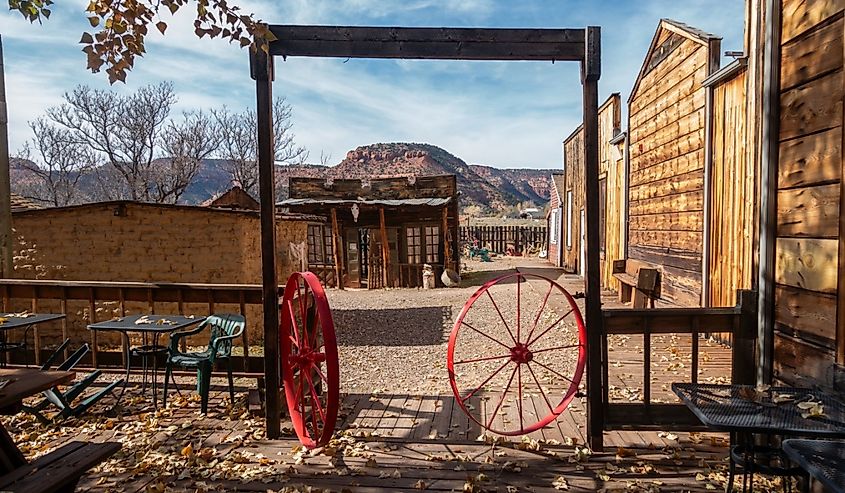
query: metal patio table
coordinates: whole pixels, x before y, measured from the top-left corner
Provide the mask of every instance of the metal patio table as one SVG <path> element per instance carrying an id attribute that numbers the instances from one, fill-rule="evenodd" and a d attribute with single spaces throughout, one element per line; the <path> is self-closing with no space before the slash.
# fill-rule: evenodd
<path id="1" fill-rule="evenodd" d="M 845 404 L 824 391 L 804 388 L 784 387 L 772 387 L 755 395 L 756 387 L 747 385 L 727 385 L 672 383 L 672 389 L 689 409 L 710 429 L 731 433 L 732 441 L 734 436 L 762 435 L 813 438 L 845 438 Z M 731 447 L 729 486 L 733 484 L 734 470 L 736 462 L 744 463 L 746 474 L 750 466 L 755 471 L 777 475 L 803 475 L 802 469 L 785 466 L 779 468 L 759 466 L 755 461 L 757 454 L 773 456 L 788 462 L 782 450 L 777 448 L 755 446 L 752 439 L 745 443 Z M 821 402 L 825 416 L 802 418 L 803 411 L 797 407 L 798 402 Z M 772 398 L 779 397 L 783 399 L 788 396 L 792 399 L 777 403 Z M 754 395 L 757 399 L 749 399 L 748 395 Z M 752 459 L 741 460 L 741 456 Z"/>
<path id="2" fill-rule="evenodd" d="M 845 441 L 819 440 L 795 439 L 788 439 L 783 442 L 782 447 L 787 456 L 795 462 L 832 492 L 845 493 Z"/>
<path id="3" fill-rule="evenodd" d="M 158 371 L 157 356 L 167 354 L 168 350 L 167 346 L 160 344 L 159 341 L 162 335 L 167 335 L 202 322 L 207 317 L 199 317 L 172 315 L 135 315 L 115 318 L 110 320 L 88 325 L 89 330 L 118 332 L 123 336 L 125 350 L 126 374 L 122 391 L 118 399 L 118 404 L 125 393 L 131 371 L 131 356 L 138 356 L 142 358 L 142 390 L 146 388 L 146 382 L 149 368 L 147 359 L 152 358 L 152 367 L 151 384 L 153 396 L 153 406 L 157 408 L 157 375 Z M 135 347 L 131 347 L 130 333 L 140 334 L 142 338 L 142 345 Z"/>
<path id="4" fill-rule="evenodd" d="M 65 318 L 65 314 L 37 313 L 24 312 L 14 313 L 0 313 L 0 350 L 4 356 L 0 361 L 0 365 L 6 366 L 8 357 L 7 354 L 12 351 L 23 351 L 25 356 L 27 349 L 27 337 L 29 332 L 35 325 Z M 8 330 L 23 328 L 23 337 L 21 342 L 9 342 L 7 336 Z"/>

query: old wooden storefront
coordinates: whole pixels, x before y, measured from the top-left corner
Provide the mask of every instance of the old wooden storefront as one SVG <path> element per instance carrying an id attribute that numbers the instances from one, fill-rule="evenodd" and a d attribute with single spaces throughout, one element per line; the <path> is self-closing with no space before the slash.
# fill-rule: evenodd
<path id="1" fill-rule="evenodd" d="M 621 132 L 621 99 L 619 93 L 612 93 L 599 108 L 599 198 L 600 269 L 602 288 L 616 290 L 618 282 L 612 277 L 613 261 L 624 258 L 625 233 L 626 229 L 625 214 L 625 134 Z M 559 210 L 558 229 L 555 233 L 559 239 L 560 261 L 550 256 L 550 260 L 570 272 L 583 274 L 583 267 L 586 257 L 586 245 L 584 239 L 584 206 L 586 198 L 584 188 L 584 156 L 583 125 L 579 127 L 564 140 L 564 172 L 555 182 L 555 189 L 559 194 Z"/>
<path id="2" fill-rule="evenodd" d="M 333 180 L 291 177 L 289 181 L 290 198 L 277 205 L 297 212 L 309 211 L 313 214 L 328 215 L 326 225 L 309 225 L 307 241 L 308 249 L 308 267 L 329 285 L 347 287 L 364 287 L 372 289 L 387 287 L 421 287 L 426 271 L 433 273 L 432 281 L 438 285 L 444 269 L 458 271 L 459 263 L 455 240 L 458 236 L 457 191 L 455 175 L 439 176 Z"/>

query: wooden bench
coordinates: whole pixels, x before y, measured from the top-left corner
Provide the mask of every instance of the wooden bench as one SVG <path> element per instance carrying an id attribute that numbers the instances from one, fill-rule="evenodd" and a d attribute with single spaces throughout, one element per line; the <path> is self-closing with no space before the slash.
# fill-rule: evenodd
<path id="1" fill-rule="evenodd" d="M 613 277 L 620 281 L 619 298 L 620 303 L 632 302 L 632 308 L 641 308 L 654 307 L 654 302 L 659 296 L 659 272 L 653 265 L 640 261 L 631 259 L 613 260 Z"/>
<path id="2" fill-rule="evenodd" d="M 0 465 L 6 473 L 0 477 L 0 491 L 8 491 L 20 493 L 69 493 L 74 491 L 80 478 L 86 471 L 107 459 L 121 449 L 121 444 L 112 442 L 93 443 L 73 441 L 31 462 L 27 462 L 16 446 L 11 450 L 7 447 L 3 447 Z M 3 434 L 8 437 L 4 429 Z"/>

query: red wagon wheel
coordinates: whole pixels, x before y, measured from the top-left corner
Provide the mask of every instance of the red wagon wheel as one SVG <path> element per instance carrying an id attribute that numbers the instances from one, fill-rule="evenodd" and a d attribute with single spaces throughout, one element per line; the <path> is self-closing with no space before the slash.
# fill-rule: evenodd
<path id="1" fill-rule="evenodd" d="M 578 389 L 586 362 L 586 333 L 580 311 L 571 295 L 557 283 L 544 277 L 530 274 L 514 273 L 487 282 L 469 299 L 458 316 L 449 338 L 447 364 L 451 386 L 459 405 L 470 418 L 482 427 L 500 435 L 523 435 L 542 428 L 557 418 L 573 398 Z"/>
<path id="2" fill-rule="evenodd" d="M 280 308 L 281 373 L 288 409 L 294 429 L 301 443 L 307 448 L 315 448 L 326 444 L 332 436 L 339 408 L 339 373 L 338 354 L 332 315 L 325 292 L 317 276 L 309 272 L 296 272 L 288 279 Z"/>

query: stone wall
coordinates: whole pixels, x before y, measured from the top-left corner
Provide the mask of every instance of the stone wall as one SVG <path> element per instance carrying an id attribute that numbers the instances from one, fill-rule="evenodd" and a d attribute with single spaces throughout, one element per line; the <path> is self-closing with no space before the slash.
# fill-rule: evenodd
<path id="1" fill-rule="evenodd" d="M 234 211 L 191 206 L 173 206 L 124 202 L 109 202 L 61 208 L 18 212 L 12 217 L 16 240 L 15 251 L 15 270 L 17 278 L 42 279 L 192 283 L 261 284 L 260 231 L 258 212 Z M 282 217 L 277 223 L 278 268 L 280 284 L 299 266 L 291 257 L 292 244 L 304 243 L 307 233 L 307 220 L 295 217 Z M 251 345 L 262 341 L 260 306 L 249 306 L 247 315 Z M 87 317 L 87 308 L 80 307 L 79 317 L 69 316 L 72 337 L 88 340 L 84 322 Z M 237 311 L 238 307 L 216 306 L 215 311 Z M 144 306 L 127 307 L 136 314 L 148 308 Z M 174 307 L 157 307 L 157 312 L 166 313 Z M 102 313 L 97 319 L 107 319 L 110 313 Z M 105 303 L 104 312 L 113 309 Z M 208 307 L 190 307 L 199 311 Z"/>

